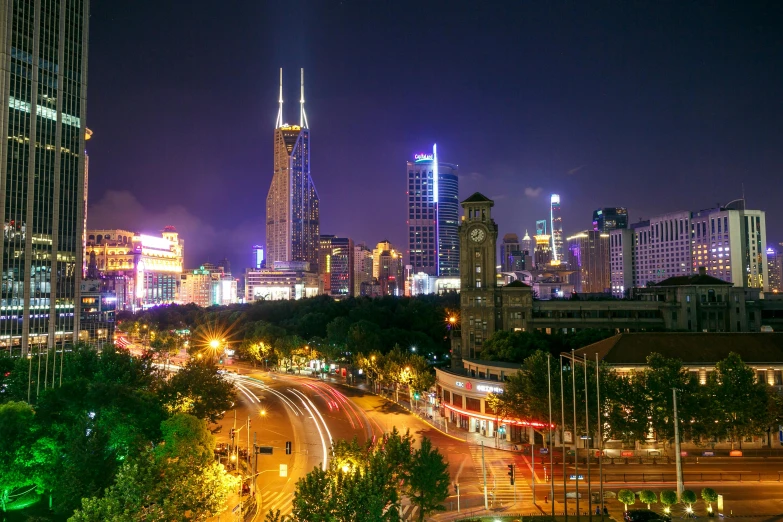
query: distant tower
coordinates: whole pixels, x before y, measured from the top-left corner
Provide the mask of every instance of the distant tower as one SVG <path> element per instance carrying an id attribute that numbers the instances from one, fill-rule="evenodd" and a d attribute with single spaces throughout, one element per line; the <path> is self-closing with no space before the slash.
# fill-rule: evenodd
<path id="1" fill-rule="evenodd" d="M 551 203 L 550 210 L 552 250 L 552 260 L 556 263 L 562 261 L 563 255 L 563 234 L 562 219 L 560 203 L 560 196 L 557 194 L 552 194 L 550 200 Z"/>
<path id="2" fill-rule="evenodd" d="M 264 247 L 261 245 L 254 245 L 252 248 L 252 265 L 254 269 L 258 270 L 264 267 Z"/>
<path id="3" fill-rule="evenodd" d="M 536 234 L 534 235 L 543 235 L 547 233 L 547 220 L 537 220 L 536 223 Z"/>
<path id="4" fill-rule="evenodd" d="M 533 249 L 533 242 L 526 228 L 525 234 L 522 240 L 521 245 L 521 250 L 528 253 L 528 254 L 532 253 Z"/>
<path id="5" fill-rule="evenodd" d="M 272 268 L 275 261 L 299 261 L 310 262 L 310 272 L 318 272 L 318 246 L 320 230 L 319 198 L 310 173 L 310 158 L 309 129 L 304 107 L 303 68 L 301 74 L 300 119 L 299 125 L 289 125 L 283 121 L 282 68 L 280 74 L 280 85 L 279 108 L 274 136 L 274 172 L 266 203 L 266 250 L 267 266 Z"/>
<path id="6" fill-rule="evenodd" d="M 457 276 L 459 272 L 459 210 L 457 165 L 438 162 L 437 146 L 433 145 L 432 153 L 420 153 L 414 155 L 414 161 L 407 161 L 407 184 L 408 204 L 407 223 L 409 231 L 408 255 L 414 273 L 422 272 L 435 276 Z"/>

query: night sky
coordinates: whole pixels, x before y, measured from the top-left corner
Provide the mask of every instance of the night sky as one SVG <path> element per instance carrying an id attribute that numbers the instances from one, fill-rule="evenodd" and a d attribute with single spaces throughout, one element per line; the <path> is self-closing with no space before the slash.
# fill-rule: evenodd
<path id="1" fill-rule="evenodd" d="M 548 194 L 560 193 L 566 235 L 590 227 L 593 208 L 627 205 L 632 221 L 667 211 L 703 209 L 741 197 L 743 182 L 748 207 L 766 210 L 769 244 L 783 242 L 783 12 L 779 2 L 586 2 L 493 0 L 488 2 L 320 1 L 208 1 L 169 2 L 138 0 L 131 2 L 92 2 L 87 124 L 95 133 L 90 143 L 89 227 L 120 227 L 154 233 L 174 224 L 185 239 L 187 269 L 228 256 L 236 275 L 251 263 L 250 246 L 264 241 L 265 201 L 273 170 L 272 141 L 277 108 L 278 67 L 284 67 L 285 120 L 298 123 L 298 68 L 305 67 L 306 106 L 311 130 L 312 175 L 321 200 L 321 233 L 347 236 L 372 245 L 385 238 L 406 249 L 406 160 L 437 143 L 440 160 L 459 164 L 461 200 L 478 190 L 496 201 L 494 216 L 502 234 L 534 229 L 534 221 L 548 216 Z"/>

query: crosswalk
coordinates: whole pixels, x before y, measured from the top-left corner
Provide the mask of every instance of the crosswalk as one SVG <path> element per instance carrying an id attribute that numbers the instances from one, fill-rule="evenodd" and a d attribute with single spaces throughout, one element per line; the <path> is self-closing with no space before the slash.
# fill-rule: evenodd
<path id="1" fill-rule="evenodd" d="M 529 470 L 526 463 L 520 456 L 492 448 L 484 447 L 484 460 L 486 467 L 488 501 L 491 506 L 497 507 L 525 500 L 529 501 L 533 498 L 529 480 Z M 480 446 L 470 445 L 470 451 L 480 484 L 480 488 L 483 493 L 482 450 Z M 507 465 L 516 464 L 515 485 L 511 485 Z"/>
<path id="2" fill-rule="evenodd" d="M 292 495 L 279 491 L 275 492 L 271 491 L 265 491 L 260 494 L 260 502 L 258 512 L 260 516 L 259 521 L 263 519 L 269 511 L 275 511 L 279 509 L 281 515 L 288 515 L 292 513 Z M 418 511 L 418 507 L 410 505 L 402 505 L 400 509 L 402 520 L 415 520 L 415 516 Z"/>

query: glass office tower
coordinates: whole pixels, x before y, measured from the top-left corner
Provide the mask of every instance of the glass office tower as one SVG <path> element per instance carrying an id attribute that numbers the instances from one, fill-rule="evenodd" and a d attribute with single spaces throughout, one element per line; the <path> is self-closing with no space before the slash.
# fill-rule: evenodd
<path id="1" fill-rule="evenodd" d="M 2 268 L 2 288 L 0 298 L 0 347 L 16 354 L 33 352 L 50 354 L 56 346 L 72 342 L 79 326 L 84 224 L 86 99 L 89 0 L 14 0 L 0 3 L 0 62 L 4 84 L 0 109 L 3 136 L 0 157 L 0 206 L 4 214 L 4 233 L 0 248 Z M 46 379 L 41 375 L 39 381 L 49 381 L 48 364 Z"/>

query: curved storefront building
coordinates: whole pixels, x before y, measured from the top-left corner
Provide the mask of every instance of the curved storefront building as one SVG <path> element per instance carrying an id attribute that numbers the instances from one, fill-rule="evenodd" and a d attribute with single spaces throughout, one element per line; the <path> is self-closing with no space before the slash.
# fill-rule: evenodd
<path id="1" fill-rule="evenodd" d="M 490 394 L 501 395 L 504 391 L 506 378 L 520 370 L 520 364 L 495 361 L 485 361 L 470 359 L 462 359 L 463 368 L 459 370 L 436 369 L 436 392 L 435 397 L 440 415 L 450 423 L 450 427 L 455 427 L 467 431 L 478 433 L 488 438 L 499 437 L 509 441 L 533 440 L 533 427 L 544 427 L 547 423 L 536 420 L 504 419 L 499 417 L 487 399 Z"/>

